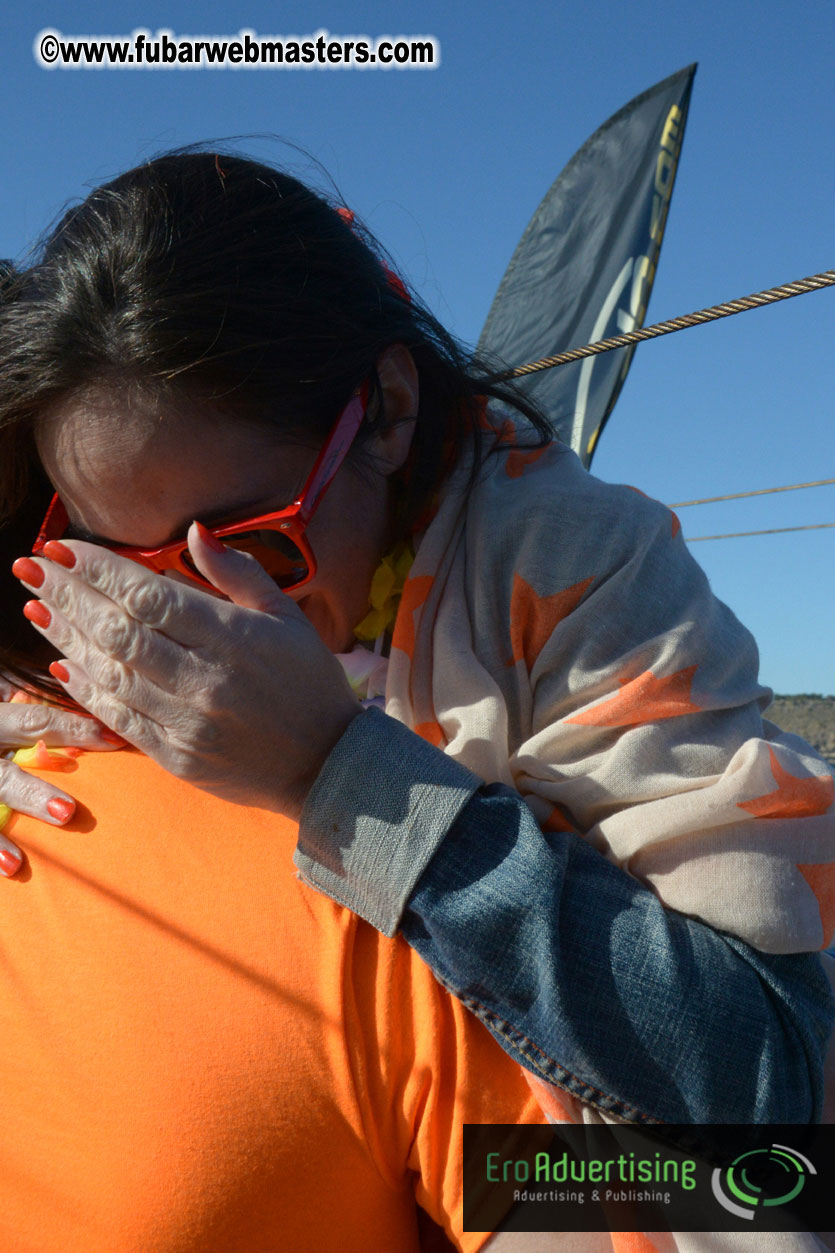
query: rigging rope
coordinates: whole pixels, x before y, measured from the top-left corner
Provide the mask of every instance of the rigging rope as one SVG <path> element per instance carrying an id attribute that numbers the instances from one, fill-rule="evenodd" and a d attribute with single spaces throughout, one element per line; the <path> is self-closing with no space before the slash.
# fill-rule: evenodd
<path id="1" fill-rule="evenodd" d="M 791 532 L 796 531 L 805 531 L 813 529 L 825 529 L 835 527 L 835 523 L 825 523 L 800 526 L 722 534 L 685 538 L 687 543 L 709 540 Z"/>
<path id="2" fill-rule="evenodd" d="M 835 285 L 835 269 L 805 278 L 671 319 L 633 331 L 621 334 L 498 373 L 490 377 L 490 382 L 503 382 L 618 348 L 627 346 L 693 326 L 728 316 L 826 287 Z"/>
<path id="3" fill-rule="evenodd" d="M 835 286 L 835 269 L 824 272 L 730 301 L 633 331 L 621 334 L 492 375 L 490 382 L 503 382 L 664 335 L 830 286 Z M 732 494 L 677 503 L 668 507 L 677 508 L 835 483 L 835 478 L 813 482 Z M 688 543 L 710 540 L 833 528 L 835 523 L 800 526 L 702 536 L 687 539 Z"/>
<path id="4" fill-rule="evenodd" d="M 813 487 L 825 485 L 835 484 L 835 478 L 818 481 L 750 491 L 673 503 L 667 507 L 674 509 L 741 498 Z"/>

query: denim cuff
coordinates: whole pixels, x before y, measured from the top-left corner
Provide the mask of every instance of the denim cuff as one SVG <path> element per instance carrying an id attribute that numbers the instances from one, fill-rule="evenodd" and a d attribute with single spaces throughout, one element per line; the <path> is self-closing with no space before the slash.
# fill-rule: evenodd
<path id="1" fill-rule="evenodd" d="M 442 840 L 483 780 L 379 709 L 371 708 L 354 718 L 327 759 L 308 795 L 301 816 L 295 862 L 304 880 L 359 915 L 388 937 L 395 934 L 411 893 Z"/>

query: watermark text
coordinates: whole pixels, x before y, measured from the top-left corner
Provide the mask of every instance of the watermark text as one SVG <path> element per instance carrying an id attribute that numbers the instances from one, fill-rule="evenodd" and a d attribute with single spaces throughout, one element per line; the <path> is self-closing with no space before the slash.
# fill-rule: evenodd
<path id="1" fill-rule="evenodd" d="M 50 27 L 37 33 L 33 46 L 34 59 L 45 69 L 431 69 L 440 64 L 440 44 L 433 36 L 336 36 L 322 28 L 306 36 L 262 35 L 245 28 L 233 36 L 178 36 L 171 30 L 136 29 L 128 36 L 70 36 Z"/>

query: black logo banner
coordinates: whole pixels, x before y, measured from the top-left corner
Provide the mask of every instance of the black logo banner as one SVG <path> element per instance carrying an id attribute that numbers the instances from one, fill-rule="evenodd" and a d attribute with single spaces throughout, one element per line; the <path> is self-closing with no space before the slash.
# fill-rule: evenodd
<path id="1" fill-rule="evenodd" d="M 832 1188 L 835 1177 L 835 1126 L 712 1126 L 710 1153 L 694 1153 L 670 1143 L 668 1126 L 662 1140 L 651 1130 L 628 1124 L 594 1124 L 582 1125 L 510 1126 L 466 1126 L 464 1130 L 464 1229 L 468 1231 L 565 1232 L 631 1231 L 732 1232 L 810 1232 L 832 1227 Z M 675 1128 L 677 1145 L 686 1140 L 688 1128 Z"/>

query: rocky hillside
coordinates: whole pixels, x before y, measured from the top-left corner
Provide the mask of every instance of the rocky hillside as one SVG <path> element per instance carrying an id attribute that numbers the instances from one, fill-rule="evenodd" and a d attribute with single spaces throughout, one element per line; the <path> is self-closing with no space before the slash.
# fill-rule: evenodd
<path id="1" fill-rule="evenodd" d="M 786 731 L 800 736 L 815 747 L 834 769 L 835 767 L 835 696 L 825 696 L 803 694 L 792 696 L 777 695 L 765 716 Z"/>

